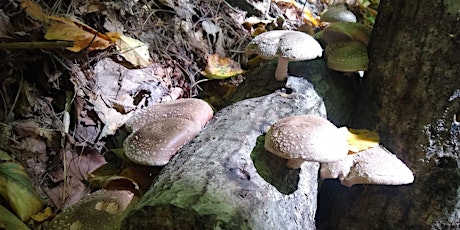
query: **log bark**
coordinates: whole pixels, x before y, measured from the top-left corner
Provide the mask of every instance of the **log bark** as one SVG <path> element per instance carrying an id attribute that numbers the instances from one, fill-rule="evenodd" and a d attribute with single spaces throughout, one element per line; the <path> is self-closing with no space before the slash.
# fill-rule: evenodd
<path id="1" fill-rule="evenodd" d="M 124 221 L 122 229 L 290 229 L 315 229 L 315 217 L 317 194 L 317 183 L 318 163 L 312 162 L 303 164 L 300 170 L 290 170 L 285 166 L 286 160 L 273 156 L 263 149 L 263 135 L 274 122 L 287 116 L 306 114 L 326 115 L 324 103 L 309 82 L 301 78 L 290 78 L 287 84 L 293 92 L 289 94 L 277 92 L 269 95 L 242 101 L 221 110 L 191 143 L 183 147 L 166 167 L 150 189 L 141 199 L 135 208 Z"/>
<path id="2" fill-rule="evenodd" d="M 417 0 L 412 2 L 392 0 L 381 0 L 379 13 L 369 47 L 370 57 L 369 71 L 363 82 L 360 106 L 354 114 L 353 126 L 377 130 L 381 136 L 381 143 L 397 155 L 414 171 L 416 179 L 412 185 L 391 187 L 385 186 L 354 186 L 349 189 L 338 185 L 337 181 L 325 181 L 320 191 L 318 218 L 319 229 L 335 229 L 338 225 L 342 229 L 460 229 L 460 185 L 459 166 L 460 138 L 458 125 L 460 109 L 460 40 L 459 1 L 439 1 Z"/>

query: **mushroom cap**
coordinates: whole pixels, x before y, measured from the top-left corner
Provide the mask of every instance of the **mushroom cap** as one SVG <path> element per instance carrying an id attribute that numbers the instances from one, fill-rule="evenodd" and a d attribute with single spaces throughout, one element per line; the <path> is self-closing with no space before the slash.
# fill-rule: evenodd
<path id="1" fill-rule="evenodd" d="M 107 190 L 101 189 L 84 198 L 75 204 L 66 209 L 55 218 L 51 222 L 46 229 L 99 229 L 104 230 L 119 229 L 122 221 L 128 212 L 132 202 L 135 202 L 135 198 L 132 192 L 124 190 Z"/>
<path id="2" fill-rule="evenodd" d="M 202 128 L 211 119 L 213 115 L 213 111 L 209 104 L 201 99 L 189 98 L 185 98 L 167 102 L 155 104 L 137 111 L 131 116 L 125 124 L 126 128 L 131 131 L 135 131 L 157 119 L 176 117 L 177 118 L 183 118 L 188 119 L 195 122 Z"/>
<path id="3" fill-rule="evenodd" d="M 350 187 L 355 184 L 370 184 L 393 185 L 399 185 L 412 183 L 414 180 L 413 172 L 400 160 L 393 154 L 381 146 L 378 146 L 361 151 L 355 154 L 350 154 L 345 158 L 337 162 L 325 163 L 321 164 L 320 176 L 322 179 L 329 178 L 339 178 L 342 184 Z"/>
<path id="4" fill-rule="evenodd" d="M 265 142 L 265 148 L 272 153 L 282 158 L 289 159 L 323 162 L 328 162 L 337 161 L 348 155 L 347 133 L 338 128 L 326 119 L 316 115 L 301 115 L 299 116 L 293 116 L 281 119 L 271 126 L 266 135 Z"/>
<path id="5" fill-rule="evenodd" d="M 257 36 L 250 42 L 246 48 L 246 54 L 259 54 L 261 58 L 267 59 L 271 59 L 278 56 L 286 58 L 290 61 L 298 61 L 315 59 L 322 56 L 322 52 L 323 50 L 319 43 L 311 36 L 303 32 L 286 30 L 276 30 L 272 31 L 266 32 Z"/>
<path id="6" fill-rule="evenodd" d="M 331 7 L 329 8 L 321 14 L 321 18 L 320 16 L 322 22 L 357 22 L 357 19 L 355 15 L 344 6 L 342 5 L 339 7 Z"/>
<path id="7" fill-rule="evenodd" d="M 181 147 L 191 141 L 200 131 L 201 127 L 194 122 L 190 120 L 182 118 L 163 118 L 152 122 L 135 131 L 126 138 L 123 144 L 126 157 L 136 163 L 144 165 L 157 166 L 166 165 Z"/>
<path id="8" fill-rule="evenodd" d="M 326 48 L 325 52 L 325 56 L 327 61 L 327 65 L 330 69 L 343 72 L 355 72 L 360 71 L 367 70 L 369 61 L 367 50 L 366 46 L 362 43 L 357 41 L 350 41 L 346 42 L 338 42 L 329 44 Z"/>
<path id="9" fill-rule="evenodd" d="M 414 180 L 414 176 L 411 170 L 399 159 L 393 154 L 381 146 L 377 146 L 360 152 L 354 155 L 354 164 L 349 173 L 341 182 L 344 185 L 350 187 L 355 184 L 371 184 L 394 185 L 399 185 L 412 183 Z"/>
<path id="10" fill-rule="evenodd" d="M 372 29 L 371 28 L 360 23 L 346 22 L 336 22 L 331 24 L 323 30 L 322 35 L 322 39 L 326 41 L 329 44 L 335 42 L 340 42 L 353 40 L 361 42 L 367 46 L 371 33 Z"/>

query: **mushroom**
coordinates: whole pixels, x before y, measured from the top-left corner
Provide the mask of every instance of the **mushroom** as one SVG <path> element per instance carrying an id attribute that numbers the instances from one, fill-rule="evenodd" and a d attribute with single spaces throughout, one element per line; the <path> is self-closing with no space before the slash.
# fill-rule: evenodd
<path id="1" fill-rule="evenodd" d="M 322 13 L 320 18 L 322 22 L 357 22 L 357 19 L 355 15 L 350 11 L 349 11 L 345 5 L 338 5 L 334 6 L 330 6 L 327 10 Z"/>
<path id="2" fill-rule="evenodd" d="M 84 198 L 74 205 L 71 206 L 58 215 L 51 222 L 47 227 L 47 229 L 99 229 L 103 230 L 120 229 L 120 226 L 124 218 L 132 206 L 131 204 L 135 202 L 134 194 L 129 191 L 123 190 L 107 190 L 101 189 Z"/>
<path id="3" fill-rule="evenodd" d="M 293 116 L 281 119 L 271 126 L 265 137 L 265 149 L 274 154 L 283 158 L 288 159 L 287 166 L 291 168 L 299 168 L 304 161 L 329 162 L 337 161 L 347 156 L 348 150 L 347 138 L 348 134 L 344 129 L 339 129 L 326 119 L 316 115 L 301 115 L 299 116 Z"/>
<path id="4" fill-rule="evenodd" d="M 326 47 L 325 52 L 325 57 L 327 61 L 327 65 L 330 69 L 343 72 L 354 72 L 367 70 L 368 66 L 369 60 L 366 47 L 363 43 L 356 41 L 349 41 L 347 42 L 339 42 L 331 43 Z"/>
<path id="5" fill-rule="evenodd" d="M 275 80 L 282 81 L 286 79 L 288 74 L 288 65 L 289 61 L 295 61 L 310 60 L 322 56 L 322 49 L 319 43 L 310 35 L 298 31 L 280 30 L 276 30 L 263 33 L 255 37 L 248 45 L 245 50 L 246 54 L 257 54 L 264 59 L 271 59 L 278 56 L 278 62 L 275 74 Z"/>
<path id="6" fill-rule="evenodd" d="M 191 141 L 201 130 L 201 124 L 184 118 L 163 118 L 154 121 L 138 129 L 126 138 L 123 144 L 126 157 L 133 162 L 144 165 L 155 166 L 161 166 L 167 164 L 169 161 L 181 147 Z"/>
<path id="7" fill-rule="evenodd" d="M 412 183 L 414 180 L 414 176 L 411 170 L 399 159 L 393 154 L 381 146 L 371 148 L 361 151 L 355 154 L 350 154 L 345 158 L 337 162 L 323 163 L 321 165 L 320 176 L 322 179 L 331 178 L 339 178 L 339 179 L 343 185 L 350 187 L 355 184 L 370 184 L 393 185 L 399 185 Z"/>
<path id="8" fill-rule="evenodd" d="M 155 120 L 163 118 L 172 118 L 170 117 L 183 118 L 196 122 L 202 129 L 206 123 L 210 120 L 213 115 L 213 111 L 209 104 L 204 101 L 200 99 L 186 98 L 162 103 L 158 103 L 135 112 L 128 120 L 125 124 L 125 126 L 128 130 L 133 131 L 137 130 Z"/>
<path id="9" fill-rule="evenodd" d="M 371 34 L 372 29 L 360 23 L 346 22 L 336 22 L 331 24 L 324 29 L 321 34 L 323 40 L 325 40 L 329 44 L 335 42 L 340 42 L 353 40 L 362 42 L 363 44 L 367 45 Z"/>

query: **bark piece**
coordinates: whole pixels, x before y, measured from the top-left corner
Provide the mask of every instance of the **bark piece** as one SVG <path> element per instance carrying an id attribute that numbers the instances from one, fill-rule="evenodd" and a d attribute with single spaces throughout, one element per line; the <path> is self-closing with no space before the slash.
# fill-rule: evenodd
<path id="1" fill-rule="evenodd" d="M 298 176 L 298 182 L 292 191 L 277 189 L 283 185 L 268 182 L 263 178 L 270 178 L 265 174 L 270 174 L 271 178 L 277 178 L 277 183 L 296 180 L 285 180 L 285 174 L 278 175 L 276 171 L 268 170 L 272 167 L 276 168 L 287 163 L 283 158 L 262 161 L 257 158 L 251 159 L 257 138 L 265 133 L 273 123 L 282 118 L 293 115 L 310 114 L 325 116 L 325 108 L 321 98 L 317 95 L 312 85 L 304 79 L 290 77 L 287 84 L 292 88 L 293 94 L 275 93 L 265 96 L 242 101 L 221 110 L 189 145 L 184 146 L 165 168 L 154 184 L 124 221 L 122 229 L 150 229 L 154 228 L 173 229 L 315 229 L 314 219 L 316 207 L 318 163 L 303 163 L 301 170 L 290 170 L 290 176 Z M 255 160 L 259 164 L 275 164 L 255 167 Z"/>

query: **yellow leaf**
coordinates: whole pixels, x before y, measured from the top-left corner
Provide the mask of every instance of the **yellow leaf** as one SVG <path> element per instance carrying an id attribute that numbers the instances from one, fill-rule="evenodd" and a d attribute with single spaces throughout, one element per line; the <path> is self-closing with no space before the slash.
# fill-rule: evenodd
<path id="1" fill-rule="evenodd" d="M 204 72 L 202 70 L 202 74 L 211 79 L 223 79 L 238 75 L 239 74 L 243 73 L 243 71 L 240 66 L 240 64 L 234 61 L 227 57 L 221 57 L 217 54 L 212 54 L 214 55 L 210 55 L 207 61 L 207 65 Z"/>
<path id="2" fill-rule="evenodd" d="M 79 22 L 75 20 L 71 21 L 64 18 L 52 17 L 53 21 L 51 19 L 45 35 L 45 39 L 50 40 L 55 40 L 74 41 L 74 47 L 66 48 L 74 52 L 78 52 L 86 48 L 90 51 L 97 50 L 102 50 L 107 48 L 113 45 L 111 38 L 104 34 L 100 33 L 88 26 L 83 23 Z"/>
<path id="3" fill-rule="evenodd" d="M 113 35 L 113 33 L 108 33 L 109 37 L 119 38 L 116 43 L 116 47 L 122 57 L 136 67 L 145 67 L 151 64 L 151 60 L 148 48 L 148 45 L 136 39 L 122 35 Z"/>
<path id="4" fill-rule="evenodd" d="M 101 33 L 80 21 L 75 19 L 48 15 L 44 13 L 39 5 L 30 0 L 25 0 L 21 2 L 21 6 L 26 12 L 30 16 L 36 20 L 46 23 L 46 30 L 45 39 L 50 40 L 74 41 L 74 46 L 66 49 L 77 52 L 87 48 L 89 51 L 105 49 L 113 45 L 115 40 L 103 33 Z"/>
<path id="5" fill-rule="evenodd" d="M 12 210 L 20 219 L 24 221 L 28 220 L 31 216 L 40 211 L 42 207 L 43 201 L 38 195 L 35 191 L 24 169 L 21 165 L 11 162 L 5 162 L 0 164 L 0 195 L 5 199 L 9 206 Z"/>
<path id="6" fill-rule="evenodd" d="M 46 21 L 48 16 L 45 14 L 43 12 L 40 6 L 36 3 L 30 0 L 25 0 L 21 2 L 21 6 L 29 16 L 36 20 L 43 22 L 45 22 Z"/>
<path id="7" fill-rule="evenodd" d="M 378 133 L 364 129 L 348 129 L 349 133 L 348 139 L 349 151 L 350 153 L 354 153 L 370 148 L 375 147 L 379 145 L 379 137 Z"/>
<path id="8" fill-rule="evenodd" d="M 55 215 L 52 211 L 50 207 L 46 207 L 43 211 L 36 214 L 30 217 L 34 220 L 38 222 L 42 222 L 48 219 L 50 219 L 54 217 Z"/>

